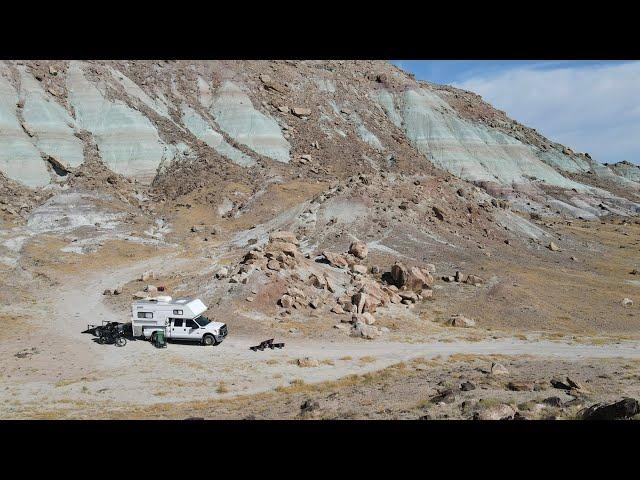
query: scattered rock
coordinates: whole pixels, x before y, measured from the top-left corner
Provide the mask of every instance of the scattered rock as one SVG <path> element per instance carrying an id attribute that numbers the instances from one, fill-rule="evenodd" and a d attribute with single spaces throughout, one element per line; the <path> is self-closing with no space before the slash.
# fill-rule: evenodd
<path id="1" fill-rule="evenodd" d="M 280 262 L 279 262 L 275 260 L 269 260 L 267 263 L 267 268 L 270 270 L 276 271 L 280 271 L 281 269 L 281 267 Z"/>
<path id="2" fill-rule="evenodd" d="M 468 275 L 465 281 L 463 281 L 467 284 L 473 285 L 475 286 L 480 285 L 484 283 L 484 280 L 480 277 L 476 275 Z"/>
<path id="3" fill-rule="evenodd" d="M 319 361 L 316 359 L 309 357 L 305 357 L 303 358 L 297 359 L 297 365 L 304 368 L 309 367 L 316 367 L 320 365 Z"/>
<path id="4" fill-rule="evenodd" d="M 367 244 L 361 241 L 356 241 L 350 244 L 349 253 L 360 259 L 365 259 L 368 254 L 368 248 Z"/>
<path id="5" fill-rule="evenodd" d="M 290 295 L 285 294 L 281 297 L 279 301 L 281 306 L 284 308 L 291 308 L 293 304 L 294 300 Z"/>
<path id="6" fill-rule="evenodd" d="M 467 381 L 465 382 L 463 382 L 460 386 L 460 390 L 464 391 L 468 391 L 475 390 L 476 386 L 471 382 Z"/>
<path id="7" fill-rule="evenodd" d="M 542 403 L 548 406 L 553 407 L 559 407 L 562 405 L 562 401 L 559 397 L 555 396 L 552 396 L 542 400 Z"/>
<path id="8" fill-rule="evenodd" d="M 605 420 L 628 419 L 640 413 L 640 405 L 638 401 L 632 398 L 624 398 L 617 402 L 607 404 L 599 403 L 591 406 L 579 412 L 579 416 L 585 420 Z"/>
<path id="9" fill-rule="evenodd" d="M 499 363 L 493 362 L 491 366 L 490 373 L 493 375 L 508 375 L 509 373 L 508 369 L 503 365 Z"/>
<path id="10" fill-rule="evenodd" d="M 142 274 L 140 278 L 140 281 L 144 282 L 154 278 L 154 272 L 150 271 L 147 271 Z"/>
<path id="11" fill-rule="evenodd" d="M 401 288 L 405 287 L 410 290 L 419 291 L 432 287 L 433 283 L 433 278 L 429 272 L 425 269 L 421 269 L 414 266 L 409 269 L 401 263 L 396 262 L 391 269 L 391 276 L 396 287 Z"/>
<path id="12" fill-rule="evenodd" d="M 571 390 L 572 387 L 567 383 L 565 383 L 562 381 L 558 379 L 552 379 L 550 382 L 553 387 L 557 389 L 566 390 Z"/>
<path id="13" fill-rule="evenodd" d="M 319 408 L 319 402 L 315 401 L 311 399 L 307 399 L 300 405 L 301 413 L 307 413 L 315 410 Z"/>
<path id="14" fill-rule="evenodd" d="M 534 387 L 533 383 L 527 382 L 509 382 L 507 386 L 508 389 L 512 391 L 533 391 Z"/>
<path id="15" fill-rule="evenodd" d="M 371 325 L 367 325 L 362 322 L 356 322 L 353 326 L 351 333 L 352 336 L 359 337 L 367 339 L 375 339 L 380 335 L 380 331 L 376 327 Z"/>
<path id="16" fill-rule="evenodd" d="M 456 271 L 454 278 L 456 282 L 458 282 L 462 283 L 466 281 L 468 276 L 459 271 Z"/>
<path id="17" fill-rule="evenodd" d="M 286 231 L 279 231 L 271 234 L 269 241 L 271 242 L 275 242 L 279 241 L 292 244 L 298 246 L 299 242 L 296 235 L 292 232 Z"/>
<path id="18" fill-rule="evenodd" d="M 292 114 L 298 117 L 307 117 L 311 115 L 311 109 L 307 108 L 299 107 L 294 107 L 290 110 Z"/>
<path id="19" fill-rule="evenodd" d="M 450 388 L 445 390 L 441 391 L 436 395 L 430 398 L 430 401 L 437 404 L 442 403 L 450 404 L 454 402 L 456 398 L 454 392 Z"/>
<path id="20" fill-rule="evenodd" d="M 222 267 L 216 272 L 215 277 L 215 278 L 220 279 L 225 278 L 228 276 L 229 272 L 227 268 L 226 267 Z"/>
<path id="21" fill-rule="evenodd" d="M 488 408 L 480 412 L 474 413 L 473 418 L 475 420 L 507 420 L 512 419 L 516 416 L 516 411 L 509 405 L 505 404 L 501 404 L 496 406 Z"/>
<path id="22" fill-rule="evenodd" d="M 454 327 L 460 327 L 465 328 L 474 327 L 476 324 L 475 320 L 467 318 L 459 314 L 455 314 L 448 320 L 447 324 Z"/>
<path id="23" fill-rule="evenodd" d="M 436 206 L 434 206 L 433 205 L 432 210 L 437 219 L 443 221 L 444 219 L 444 213 L 441 209 Z"/>
<path id="24" fill-rule="evenodd" d="M 331 312 L 338 314 L 343 314 L 345 313 L 343 308 L 341 305 L 337 304 L 338 305 L 333 306 L 331 310 Z"/>
<path id="25" fill-rule="evenodd" d="M 367 274 L 368 270 L 368 268 L 364 265 L 357 264 L 353 264 L 351 267 L 351 271 L 355 273 L 358 273 L 363 275 Z"/>
<path id="26" fill-rule="evenodd" d="M 566 377 L 566 383 L 573 389 L 580 390 L 584 392 L 586 391 L 586 390 L 582 384 L 575 380 L 569 377 Z"/>
<path id="27" fill-rule="evenodd" d="M 346 268 L 350 265 L 343 255 L 325 251 L 322 254 L 323 256 L 332 266 L 340 268 Z"/>

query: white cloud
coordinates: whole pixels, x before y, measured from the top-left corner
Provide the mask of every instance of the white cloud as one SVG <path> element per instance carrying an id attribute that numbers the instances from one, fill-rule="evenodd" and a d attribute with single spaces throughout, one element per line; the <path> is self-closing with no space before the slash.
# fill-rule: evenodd
<path id="1" fill-rule="evenodd" d="M 542 69 L 531 66 L 515 68 L 488 75 L 479 74 L 452 85 L 479 93 L 487 102 L 504 111 L 511 117 L 528 126 L 536 129 L 551 140 L 559 142 L 577 151 L 590 153 L 593 158 L 603 162 L 613 162 L 624 160 L 640 163 L 640 61 L 619 64 L 597 65 Z"/>

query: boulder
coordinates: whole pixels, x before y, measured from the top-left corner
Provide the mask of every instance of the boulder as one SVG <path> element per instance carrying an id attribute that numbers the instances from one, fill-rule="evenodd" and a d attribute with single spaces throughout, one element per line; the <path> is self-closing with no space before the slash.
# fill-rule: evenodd
<path id="1" fill-rule="evenodd" d="M 358 292 L 352 296 L 352 304 L 356 306 L 357 310 L 357 313 L 363 313 L 365 310 L 365 304 L 367 300 L 367 294 L 362 292 Z"/>
<path id="2" fill-rule="evenodd" d="M 364 265 L 357 264 L 353 264 L 351 267 L 351 270 L 352 272 L 364 275 L 367 274 L 368 270 L 368 268 Z"/>
<path id="3" fill-rule="evenodd" d="M 331 265 L 338 268 L 347 268 L 349 265 L 349 263 L 343 255 L 325 251 L 322 254 L 329 263 Z"/>
<path id="4" fill-rule="evenodd" d="M 449 319 L 447 323 L 449 326 L 465 328 L 474 327 L 476 324 L 475 320 L 468 318 L 458 314 L 459 315 L 454 315 Z"/>
<path id="5" fill-rule="evenodd" d="M 391 269 L 391 276 L 395 285 L 399 288 L 405 287 L 410 290 L 419 291 L 426 288 L 430 288 L 433 284 L 433 277 L 426 271 L 414 266 L 409 269 L 399 262 L 396 262 Z"/>
<path id="6" fill-rule="evenodd" d="M 566 378 L 566 382 L 572 389 L 579 390 L 585 392 L 586 392 L 586 390 L 584 386 L 579 382 L 567 376 Z"/>
<path id="7" fill-rule="evenodd" d="M 311 115 L 311 109 L 307 108 L 299 107 L 294 107 L 291 109 L 291 113 L 298 117 L 307 117 Z"/>
<path id="8" fill-rule="evenodd" d="M 456 271 L 455 276 L 454 278 L 456 282 L 458 282 L 462 283 L 466 281 L 468 276 L 459 271 Z"/>
<path id="9" fill-rule="evenodd" d="M 269 243 L 265 249 L 265 254 L 273 256 L 277 256 L 278 253 L 282 253 L 293 258 L 301 256 L 296 245 L 292 243 L 281 241 L 274 241 Z"/>
<path id="10" fill-rule="evenodd" d="M 281 269 L 280 263 L 278 261 L 274 260 L 269 260 L 267 264 L 267 268 L 270 270 L 276 271 L 280 271 Z"/>
<path id="11" fill-rule="evenodd" d="M 432 210 L 437 219 L 443 221 L 444 219 L 444 212 L 438 207 L 433 205 Z"/>
<path id="12" fill-rule="evenodd" d="M 103 295 L 112 295 L 112 291 L 108 289 L 106 289 L 103 291 Z"/>
<path id="13" fill-rule="evenodd" d="M 354 241 L 349 248 L 349 253 L 360 259 L 365 259 L 368 254 L 368 248 L 367 244 L 361 241 Z"/>
<path id="14" fill-rule="evenodd" d="M 579 416 L 585 420 L 605 420 L 628 419 L 640 413 L 640 403 L 635 399 L 626 397 L 619 401 L 607 404 L 599 403 L 591 406 L 579 412 Z"/>
<path id="15" fill-rule="evenodd" d="M 476 412 L 473 417 L 474 420 L 507 420 L 512 419 L 516 416 L 516 411 L 510 405 L 504 404 L 500 404 L 486 409 L 480 412 Z"/>
<path id="16" fill-rule="evenodd" d="M 418 301 L 418 297 L 416 293 L 412 291 L 408 290 L 410 291 L 402 291 L 398 292 L 398 296 L 403 300 L 407 300 L 411 302 L 412 303 L 414 303 Z"/>
<path id="17" fill-rule="evenodd" d="M 317 297 L 313 297 L 309 302 L 309 306 L 313 308 L 314 309 L 318 309 L 322 304 L 322 300 Z"/>
<path id="18" fill-rule="evenodd" d="M 444 403 L 449 404 L 455 402 L 456 397 L 452 389 L 446 389 L 439 392 L 434 396 L 431 397 L 430 400 L 433 403 Z"/>
<path id="19" fill-rule="evenodd" d="M 362 322 L 356 322 L 353 326 L 351 333 L 352 336 L 359 337 L 367 339 L 375 339 L 380 335 L 380 331 L 376 327 L 372 325 L 367 325 Z"/>
<path id="20" fill-rule="evenodd" d="M 546 398 L 541 402 L 545 405 L 552 407 L 559 407 L 563 404 L 560 398 L 556 396 Z"/>
<path id="21" fill-rule="evenodd" d="M 552 241 L 551 241 L 548 246 L 547 248 L 552 251 L 560 251 L 560 248 Z"/>
<path id="22" fill-rule="evenodd" d="M 628 298 L 624 298 L 622 301 L 622 306 L 626 307 L 629 306 L 633 306 L 634 303 L 633 300 L 632 300 Z"/>
<path id="23" fill-rule="evenodd" d="M 365 313 L 356 314 L 352 316 L 352 321 L 354 324 L 359 322 L 363 323 L 367 325 L 372 325 L 374 324 L 376 320 L 370 312 L 363 312 Z"/>
<path id="24" fill-rule="evenodd" d="M 466 381 L 467 382 L 463 382 L 460 386 L 460 390 L 465 391 L 470 391 L 475 389 L 476 387 L 472 382 Z"/>
<path id="25" fill-rule="evenodd" d="M 572 387 L 567 383 L 565 383 L 562 381 L 558 379 L 552 379 L 550 382 L 553 387 L 557 389 L 567 390 L 571 390 Z"/>
<path id="26" fill-rule="evenodd" d="M 144 289 L 145 292 L 156 293 L 158 290 L 156 286 L 152 285 L 146 285 Z"/>
<path id="27" fill-rule="evenodd" d="M 337 304 L 332 307 L 331 312 L 338 314 L 343 314 L 345 313 L 343 308 L 341 305 Z"/>
<path id="28" fill-rule="evenodd" d="M 262 251 L 256 250 L 255 249 L 246 253 L 243 259 L 243 263 L 245 263 L 255 261 L 261 259 L 264 255 Z"/>
<path id="29" fill-rule="evenodd" d="M 484 283 L 484 280 L 480 277 L 476 275 L 468 275 L 465 281 L 464 279 L 464 282 L 468 284 L 476 286 Z"/>
<path id="30" fill-rule="evenodd" d="M 113 291 L 113 295 L 120 295 L 122 292 L 122 287 L 116 287 Z"/>
<path id="31" fill-rule="evenodd" d="M 533 391 L 534 387 L 533 383 L 527 382 L 510 382 L 507 384 L 507 388 L 512 391 Z"/>
<path id="32" fill-rule="evenodd" d="M 292 232 L 288 231 L 279 231 L 277 232 L 273 232 L 270 236 L 269 241 L 274 242 L 279 241 L 296 245 L 300 245 L 296 235 Z"/>
<path id="33" fill-rule="evenodd" d="M 284 308 L 291 308 L 293 304 L 294 300 L 290 295 L 284 294 L 280 299 L 280 305 Z"/>
<path id="34" fill-rule="evenodd" d="M 228 269 L 226 267 L 222 267 L 216 272 L 215 277 L 219 279 L 227 277 L 229 273 Z"/>
<path id="35" fill-rule="evenodd" d="M 311 400 L 312 399 L 307 399 L 302 403 L 300 407 L 302 415 L 303 414 L 308 413 L 318 409 L 319 407 L 319 402 Z"/>

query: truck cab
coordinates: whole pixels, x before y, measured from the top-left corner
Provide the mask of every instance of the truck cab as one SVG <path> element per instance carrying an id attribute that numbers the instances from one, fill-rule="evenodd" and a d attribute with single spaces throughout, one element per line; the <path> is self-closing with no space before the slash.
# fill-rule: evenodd
<path id="1" fill-rule="evenodd" d="M 203 315 L 207 308 L 201 300 L 186 297 L 173 299 L 169 296 L 162 296 L 137 301 L 132 304 L 132 332 L 135 337 L 152 338 L 155 332 L 163 330 L 167 339 L 199 342 L 205 345 L 218 345 L 227 335 L 227 326 L 223 323 L 213 321 Z"/>
<path id="2" fill-rule="evenodd" d="M 169 324 L 167 327 L 167 338 L 178 340 L 196 341 L 204 343 L 206 345 L 218 344 L 226 337 L 227 331 L 226 325 L 222 323 L 212 321 L 202 315 L 196 318 L 181 318 L 173 317 L 169 318 Z"/>

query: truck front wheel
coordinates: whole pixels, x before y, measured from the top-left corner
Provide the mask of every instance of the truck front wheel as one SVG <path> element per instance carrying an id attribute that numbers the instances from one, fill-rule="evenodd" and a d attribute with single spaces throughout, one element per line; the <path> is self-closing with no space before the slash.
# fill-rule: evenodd
<path id="1" fill-rule="evenodd" d="M 206 346 L 216 345 L 217 344 L 216 340 L 214 336 L 210 334 L 208 334 L 203 337 L 203 344 Z"/>

